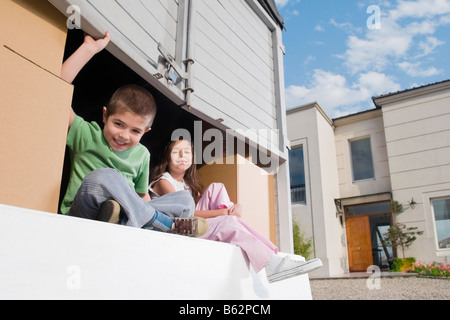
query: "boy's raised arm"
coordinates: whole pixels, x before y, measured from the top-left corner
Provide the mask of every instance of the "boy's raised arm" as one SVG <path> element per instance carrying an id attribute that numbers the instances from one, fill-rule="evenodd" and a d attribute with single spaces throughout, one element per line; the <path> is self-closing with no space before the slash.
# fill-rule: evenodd
<path id="1" fill-rule="evenodd" d="M 90 35 L 86 35 L 83 43 L 63 64 L 61 71 L 61 78 L 71 84 L 81 70 L 93 56 L 103 50 L 108 44 L 110 40 L 110 35 L 108 30 L 104 38 L 98 40 L 94 40 Z"/>
<path id="2" fill-rule="evenodd" d="M 103 50 L 107 46 L 110 41 L 110 35 L 109 30 L 103 39 L 94 40 L 90 35 L 86 35 L 83 43 L 63 64 L 61 70 L 61 78 L 67 82 L 72 83 L 78 74 L 81 70 L 93 56 Z M 69 129 L 75 117 L 75 114 L 72 109 L 69 121 Z"/>

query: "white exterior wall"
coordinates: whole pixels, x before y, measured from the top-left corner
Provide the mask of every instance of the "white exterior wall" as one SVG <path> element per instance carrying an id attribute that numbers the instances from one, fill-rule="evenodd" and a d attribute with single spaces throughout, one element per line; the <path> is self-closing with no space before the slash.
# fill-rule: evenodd
<path id="1" fill-rule="evenodd" d="M 438 249 L 434 218 L 432 211 L 431 198 L 450 197 L 450 89 L 448 85 L 439 92 L 433 92 L 434 86 L 428 88 L 420 95 L 411 97 L 407 95 L 402 99 L 390 102 L 389 99 L 395 100 L 396 96 L 388 99 L 383 105 L 383 114 L 385 126 L 391 180 L 392 184 L 393 198 L 403 204 L 405 211 L 397 217 L 400 222 L 412 226 L 417 227 L 424 232 L 405 254 L 423 261 L 437 261 L 449 263 L 450 255 L 450 249 Z M 408 206 L 413 197 L 416 204 L 414 209 Z M 402 97 L 399 93 L 398 97 Z"/>
<path id="2" fill-rule="evenodd" d="M 336 128 L 335 133 L 336 153 L 339 181 L 340 198 L 346 198 L 387 192 L 391 192 L 388 158 L 387 154 L 383 120 L 381 110 L 375 110 L 348 118 L 339 119 L 334 121 Z M 353 176 L 351 160 L 350 140 L 361 138 L 363 137 L 370 137 L 374 168 L 375 178 L 361 181 L 353 181 Z"/>
<path id="3" fill-rule="evenodd" d="M 304 146 L 306 197 L 306 205 L 293 203 L 292 208 L 294 219 L 300 226 L 301 231 L 308 237 L 313 238 L 314 244 L 314 254 L 323 261 L 324 267 L 312 273 L 313 276 L 331 276 L 345 273 L 347 263 L 344 231 L 336 215 L 336 209 L 333 200 L 339 198 L 338 182 L 333 128 L 330 121 L 317 104 L 312 104 L 288 111 L 288 136 L 291 141 L 292 148 Z"/>

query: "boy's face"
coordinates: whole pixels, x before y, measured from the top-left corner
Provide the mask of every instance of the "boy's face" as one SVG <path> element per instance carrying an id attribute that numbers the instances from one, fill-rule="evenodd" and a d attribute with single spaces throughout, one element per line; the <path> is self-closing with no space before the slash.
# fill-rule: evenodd
<path id="1" fill-rule="evenodd" d="M 109 145 L 114 151 L 121 152 L 134 147 L 139 143 L 143 135 L 150 130 L 149 125 L 150 121 L 150 117 L 143 117 L 135 114 L 128 111 L 118 112 L 107 117 L 106 106 L 103 110 L 103 121 L 105 125 L 103 132 L 105 138 Z"/>

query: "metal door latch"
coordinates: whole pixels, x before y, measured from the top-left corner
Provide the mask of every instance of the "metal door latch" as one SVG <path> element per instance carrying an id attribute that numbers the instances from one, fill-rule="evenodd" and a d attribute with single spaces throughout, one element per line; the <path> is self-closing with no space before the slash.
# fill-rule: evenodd
<path id="1" fill-rule="evenodd" d="M 188 73 L 182 70 L 182 69 L 176 62 L 174 57 L 168 53 L 161 43 L 158 43 L 158 49 L 161 54 L 158 60 L 158 72 L 154 76 L 157 80 L 164 78 L 168 81 L 174 83 L 175 85 L 179 84 L 182 80 L 188 80 Z M 172 74 L 176 74 L 177 77 L 175 82 L 171 75 L 171 71 L 173 71 Z"/>

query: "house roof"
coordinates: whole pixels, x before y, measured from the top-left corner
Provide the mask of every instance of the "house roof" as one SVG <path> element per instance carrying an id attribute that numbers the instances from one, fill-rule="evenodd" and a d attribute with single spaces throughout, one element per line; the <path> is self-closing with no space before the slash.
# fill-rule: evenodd
<path id="1" fill-rule="evenodd" d="M 416 94 L 419 95 L 423 93 L 423 92 L 427 92 L 434 89 L 440 90 L 444 87 L 448 87 L 450 84 L 450 79 L 446 80 L 429 84 L 400 91 L 390 93 L 374 97 L 372 99 L 376 107 L 379 108 L 383 105 L 382 104 L 389 100 L 394 100 L 395 96 L 399 96 L 408 95 L 408 96 Z"/>
<path id="2" fill-rule="evenodd" d="M 382 106 L 386 104 L 404 99 L 422 95 L 443 90 L 450 90 L 450 79 L 446 80 L 429 84 L 400 91 L 390 93 L 378 96 L 372 98 L 375 108 L 369 109 L 339 117 L 330 120 L 326 114 L 322 109 L 318 103 L 319 102 L 314 102 L 293 108 L 287 110 L 287 114 L 289 114 L 312 107 L 316 107 L 326 118 L 329 122 L 334 124 L 337 121 L 345 120 L 351 118 L 370 117 L 373 113 L 375 116 L 377 111 L 381 110 Z"/>
<path id="3" fill-rule="evenodd" d="M 273 20 L 283 29 L 284 27 L 284 20 L 278 10 L 276 5 L 275 0 L 257 0 L 266 11 Z"/>
<path id="4" fill-rule="evenodd" d="M 380 108 L 385 104 L 389 102 L 394 102 L 399 100 L 416 96 L 426 93 L 438 91 L 450 88 L 450 79 L 446 80 L 429 84 L 408 89 L 390 93 L 378 96 L 372 98 L 375 108 L 351 114 L 333 119 L 333 121 L 339 120 L 372 112 Z"/>
<path id="5" fill-rule="evenodd" d="M 371 113 L 381 108 L 378 107 L 377 108 L 373 108 L 371 109 L 365 110 L 358 112 L 335 118 L 332 119 L 333 122 L 352 117 L 359 116 Z"/>

